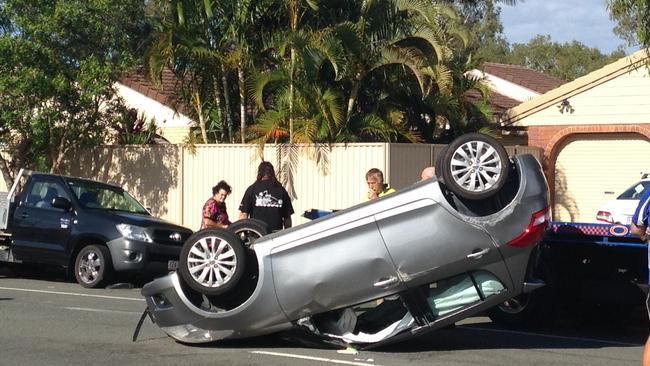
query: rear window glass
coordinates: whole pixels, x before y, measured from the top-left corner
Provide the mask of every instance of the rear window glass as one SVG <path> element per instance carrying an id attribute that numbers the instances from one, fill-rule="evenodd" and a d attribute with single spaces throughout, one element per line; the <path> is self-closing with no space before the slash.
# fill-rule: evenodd
<path id="1" fill-rule="evenodd" d="M 622 200 L 634 200 L 638 199 L 649 189 L 650 185 L 650 181 L 642 181 L 629 188 L 620 195 L 619 195 L 617 199 Z"/>

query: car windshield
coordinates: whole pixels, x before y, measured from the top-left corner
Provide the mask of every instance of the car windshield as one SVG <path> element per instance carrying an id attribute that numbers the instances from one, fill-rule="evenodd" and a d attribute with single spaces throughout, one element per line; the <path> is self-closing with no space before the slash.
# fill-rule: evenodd
<path id="1" fill-rule="evenodd" d="M 638 200 L 650 187 L 650 181 L 641 181 L 629 188 L 621 194 L 619 195 L 617 199 L 622 200 Z"/>
<path id="2" fill-rule="evenodd" d="M 91 208 L 145 214 L 149 214 L 147 210 L 133 197 L 127 192 L 121 188 L 90 181 L 76 180 L 68 180 L 69 185 L 81 205 L 86 208 Z"/>

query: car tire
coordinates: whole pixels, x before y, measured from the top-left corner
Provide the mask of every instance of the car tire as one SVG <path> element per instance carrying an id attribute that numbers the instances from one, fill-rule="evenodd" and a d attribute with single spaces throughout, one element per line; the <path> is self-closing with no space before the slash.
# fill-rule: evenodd
<path id="1" fill-rule="evenodd" d="M 547 260 L 542 260 L 536 270 L 537 274 L 535 277 L 541 278 L 546 284 L 545 286 L 529 293 L 523 293 L 507 301 L 496 306 L 488 311 L 488 316 L 492 321 L 501 326 L 514 329 L 532 329 L 541 328 L 549 325 L 553 323 L 555 314 L 555 305 L 554 280 L 551 274 Z"/>
<path id="2" fill-rule="evenodd" d="M 442 159 L 446 154 L 447 150 L 447 146 L 443 146 L 439 151 L 436 156 L 435 159 L 434 167 L 436 167 L 436 172 L 438 171 L 438 167 L 441 167 L 442 165 Z"/>
<path id="3" fill-rule="evenodd" d="M 478 133 L 471 133 L 460 136 L 450 143 L 436 162 L 436 176 L 453 193 L 463 198 L 474 200 L 480 200 L 490 197 L 499 192 L 506 182 L 510 166 L 508 154 L 502 144 L 492 137 Z"/>
<path id="4" fill-rule="evenodd" d="M 235 222 L 228 226 L 228 230 L 234 233 L 238 237 L 239 237 L 245 246 L 248 247 L 256 240 L 263 236 L 267 235 L 269 232 L 267 224 L 261 220 L 249 218 L 250 219 L 243 219 Z"/>
<path id="5" fill-rule="evenodd" d="M 95 288 L 103 286 L 110 280 L 113 270 L 111 256 L 107 247 L 99 245 L 87 245 L 80 250 L 76 257 L 74 265 L 74 273 L 76 281 L 82 286 L 88 288 Z"/>
<path id="6" fill-rule="evenodd" d="M 233 288 L 239 281 L 245 271 L 246 257 L 245 247 L 240 239 L 230 231 L 223 229 L 206 229 L 195 233 L 185 242 L 181 250 L 178 269 L 181 276 L 188 286 L 204 295 L 215 296 L 224 294 Z"/>

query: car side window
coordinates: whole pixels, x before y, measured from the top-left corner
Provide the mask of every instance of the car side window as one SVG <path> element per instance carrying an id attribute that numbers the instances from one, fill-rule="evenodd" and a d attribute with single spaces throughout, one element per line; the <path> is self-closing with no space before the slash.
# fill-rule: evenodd
<path id="1" fill-rule="evenodd" d="M 436 318 L 459 311 L 474 304 L 505 291 L 505 285 L 494 275 L 486 271 L 481 270 L 456 276 L 430 284 L 426 300 L 431 312 Z"/>
<path id="2" fill-rule="evenodd" d="M 25 201 L 25 205 L 29 207 L 46 208 L 52 208 L 51 204 L 53 199 L 56 197 L 60 197 L 69 198 L 62 186 L 55 182 L 42 181 L 33 183 Z"/>

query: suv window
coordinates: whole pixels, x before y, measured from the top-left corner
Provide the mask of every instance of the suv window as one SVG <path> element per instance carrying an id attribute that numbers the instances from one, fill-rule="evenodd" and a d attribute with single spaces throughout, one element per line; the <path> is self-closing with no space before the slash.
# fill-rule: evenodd
<path id="1" fill-rule="evenodd" d="M 52 199 L 56 197 L 64 197 L 69 199 L 63 187 L 59 184 L 55 182 L 43 181 L 36 181 L 31 187 L 25 201 L 25 205 L 30 207 L 47 208 L 51 208 Z"/>
<path id="2" fill-rule="evenodd" d="M 617 199 L 624 200 L 635 200 L 640 198 L 650 187 L 650 181 L 642 181 L 629 188 L 617 197 Z"/>
<path id="3" fill-rule="evenodd" d="M 68 185 L 74 193 L 77 199 L 82 206 L 86 208 L 90 208 L 137 213 L 142 214 L 149 214 L 147 210 L 133 197 L 127 192 L 121 188 L 96 182 L 70 179 Z"/>

